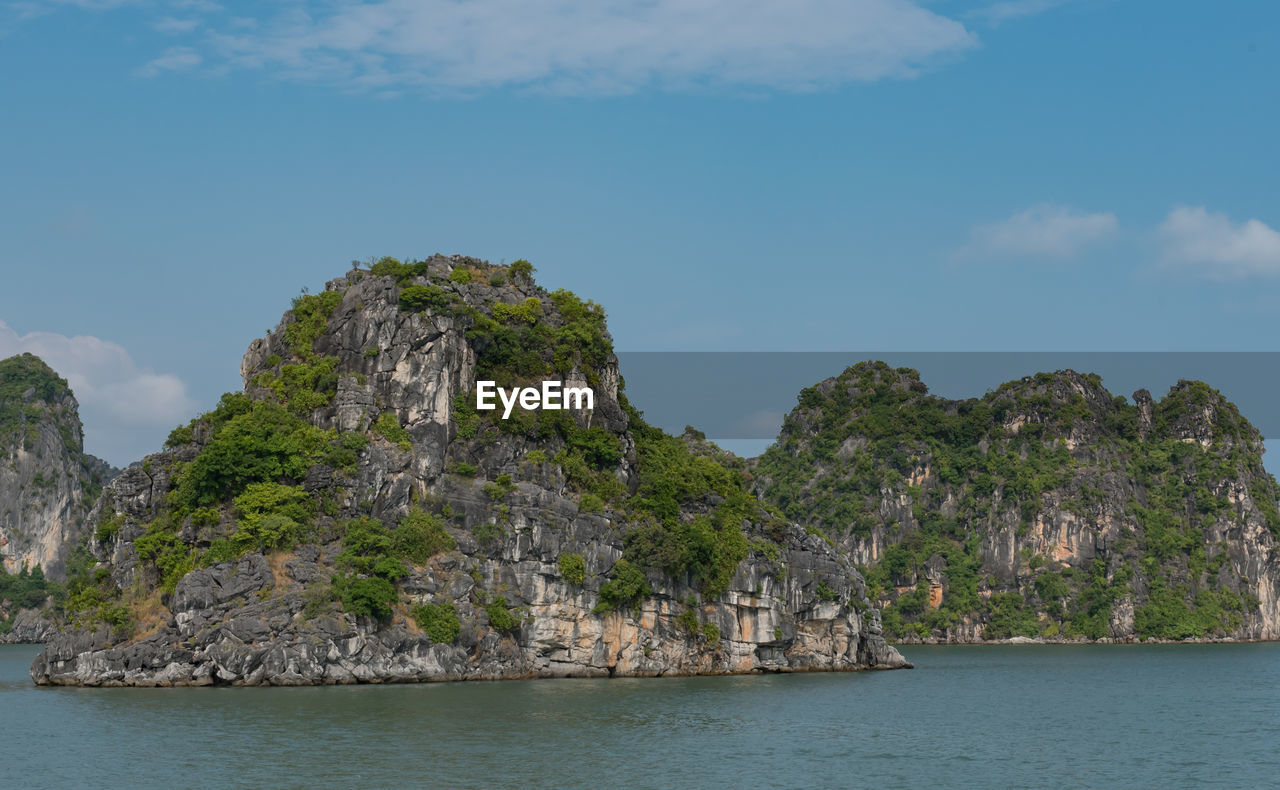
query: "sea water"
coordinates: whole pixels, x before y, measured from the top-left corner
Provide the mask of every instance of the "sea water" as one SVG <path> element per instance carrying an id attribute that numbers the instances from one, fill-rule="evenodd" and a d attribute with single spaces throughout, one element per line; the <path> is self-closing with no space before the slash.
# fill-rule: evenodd
<path id="1" fill-rule="evenodd" d="M 26 673 L 36 646 L 0 646 L 0 784 L 7 787 L 639 787 L 666 788 L 745 787 L 995 788 L 1008 787 L 1265 787 L 1280 783 L 1280 644 L 903 647 L 916 669 L 907 671 L 654 679 L 554 680 L 345 687 L 133 689 L 35 688 Z"/>

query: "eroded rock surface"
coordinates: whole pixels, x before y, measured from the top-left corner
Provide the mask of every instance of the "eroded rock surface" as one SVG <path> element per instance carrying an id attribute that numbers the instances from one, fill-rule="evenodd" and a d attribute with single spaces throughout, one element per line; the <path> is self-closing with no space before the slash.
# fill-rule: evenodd
<path id="1" fill-rule="evenodd" d="M 94 545 L 105 590 L 124 609 L 101 608 L 126 626 L 83 615 L 76 626 L 52 636 L 31 671 L 39 684 L 106 685 L 312 684 L 549 677 L 643 676 L 901 668 L 910 666 L 882 637 L 880 620 L 857 570 L 829 541 L 770 515 L 756 504 L 739 526 L 750 546 L 723 588 L 708 595 L 706 580 L 646 569 L 648 591 L 621 605 L 603 605 L 601 590 L 618 572 L 631 533 L 655 520 L 625 505 L 640 485 L 642 466 L 615 359 L 610 351 L 600 364 L 574 363 L 562 379 L 595 387 L 595 409 L 572 418 L 619 454 L 603 467 L 605 489 L 620 491 L 608 502 L 586 495 L 565 469 L 563 433 L 496 431 L 459 412 L 457 398 L 470 392 L 487 346 L 473 332 L 477 314 L 501 315 L 557 333 L 568 320 L 559 305 L 580 306 L 537 288 L 527 277 L 468 258 L 438 256 L 423 263 L 411 279 L 354 272 L 327 285 L 333 306 L 310 347 L 317 360 L 337 359 L 331 395 L 305 416 L 313 426 L 368 437 L 351 469 L 315 464 L 295 484 L 325 504 L 303 543 L 209 564 L 199 560 L 240 528 L 233 508 L 169 519 L 175 482 L 211 441 L 208 424 L 197 422 L 182 440 L 125 473 L 107 488 L 92 518 L 119 524 L 109 537 Z M 350 614 L 334 599 L 334 580 L 353 578 L 341 557 L 344 519 L 370 517 L 390 526 L 423 507 L 439 515 L 455 547 L 412 565 L 396 583 L 398 599 L 389 618 Z M 277 397 L 284 365 L 299 358 L 295 316 L 288 313 L 278 328 L 250 346 L 242 365 L 246 393 L 258 400 Z M 155 549 L 138 550 L 162 530 L 199 564 L 165 592 Z M 456 637 L 436 643 L 414 617 L 422 604 L 452 608 L 459 622 Z M 683 501 L 675 524 L 716 517 L 724 497 L 709 492 Z M 427 309 L 405 310 L 402 298 L 412 286 L 434 303 Z M 561 563 L 569 554 L 582 559 L 581 579 L 567 578 Z M 556 354 L 579 354 L 578 348 L 560 339 Z"/>
<path id="2" fill-rule="evenodd" d="M 1262 465 L 1263 438 L 1229 401 L 1202 382 L 1180 381 L 1158 402 L 1141 390 L 1130 401 L 1109 394 L 1097 376 L 1061 370 L 1009 382 L 982 397 L 958 402 L 931 396 L 916 371 L 863 362 L 806 390 L 785 423 L 778 443 L 755 463 L 757 491 L 794 519 L 826 533 L 876 582 L 873 599 L 900 640 L 962 642 L 1025 637 L 1065 640 L 1205 639 L 1280 640 L 1280 522 L 1276 483 Z"/>
<path id="3" fill-rule="evenodd" d="M 117 473 L 108 464 L 83 452 L 83 437 L 77 402 L 66 382 L 38 358 L 28 353 L 0 361 L 0 558 L 7 573 L 18 573 L 24 567 L 39 567 L 51 579 L 64 579 L 67 554 L 88 530 L 86 516 L 104 483 Z"/>

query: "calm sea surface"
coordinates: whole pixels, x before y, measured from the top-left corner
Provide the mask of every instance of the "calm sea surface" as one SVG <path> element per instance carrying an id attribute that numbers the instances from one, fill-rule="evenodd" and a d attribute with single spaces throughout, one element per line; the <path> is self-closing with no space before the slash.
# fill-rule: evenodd
<path id="1" fill-rule="evenodd" d="M 1265 787 L 1280 783 L 1280 644 L 1196 646 L 1079 646 L 908 647 L 902 650 L 918 666 L 914 671 L 716 678 L 584 680 L 308 688 L 108 689 L 43 689 L 34 687 L 26 674 L 36 646 L 0 646 L 0 787 L 528 787 L 1055 787 Z"/>

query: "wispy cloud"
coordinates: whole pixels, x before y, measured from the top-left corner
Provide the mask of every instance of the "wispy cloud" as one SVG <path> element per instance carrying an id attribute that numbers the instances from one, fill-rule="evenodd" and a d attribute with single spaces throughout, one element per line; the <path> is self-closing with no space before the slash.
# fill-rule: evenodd
<path id="1" fill-rule="evenodd" d="M 158 32 L 169 35 L 177 35 L 191 32 L 201 25 L 201 20 L 196 18 L 184 19 L 179 19 L 172 17 L 163 17 L 152 24 L 153 28 Z"/>
<path id="2" fill-rule="evenodd" d="M 152 60 L 137 70 L 137 75 L 145 77 L 154 77 L 166 72 L 185 71 L 192 69 L 199 65 L 203 59 L 201 55 L 191 48 L 182 46 L 168 48 L 163 55 Z"/>
<path id="3" fill-rule="evenodd" d="M 996 25 L 1009 20 L 1032 16 L 1040 14 L 1065 4 L 1071 0 L 1004 0 L 973 11 L 970 16 L 979 18 L 992 25 Z"/>
<path id="4" fill-rule="evenodd" d="M 140 0 L 14 0 L 3 5 L 15 14 L 17 18 L 23 20 L 41 17 L 54 12 L 60 8 L 66 7 L 92 11 L 106 11 L 137 4 Z"/>
<path id="5" fill-rule="evenodd" d="M 730 89 L 807 91 L 890 78 L 910 78 L 936 62 L 977 46 L 977 38 L 960 22 L 923 7 L 915 0 L 610 0 L 594 3 L 563 0 L 302 0 L 274 6 L 269 16 L 228 18 L 209 0 L 180 0 L 182 12 L 152 22 L 164 34 L 191 32 L 184 49 L 170 50 L 138 70 L 143 75 L 208 66 L 253 69 L 286 79 L 314 81 L 360 91 L 412 90 L 429 94 L 464 94 L 503 88 L 569 94 L 623 94 L 645 89 L 674 90 Z M 59 0 L 103 9 L 129 0 Z M 191 17 L 207 11 L 199 27 Z"/>
<path id="6" fill-rule="evenodd" d="M 43 0 L 44 4 L 52 7 L 61 6 L 67 6 L 90 10 L 109 10 L 121 7 L 140 4 L 141 0 Z"/>
<path id="7" fill-rule="evenodd" d="M 1104 241 L 1115 234 L 1118 228 L 1118 221 L 1114 213 L 1088 213 L 1068 207 L 1054 204 L 1041 204 L 1014 214 L 1003 221 L 977 226 L 972 230 L 969 243 L 957 253 L 957 257 L 966 260 L 1021 257 L 1062 259 L 1073 256 L 1086 247 Z"/>
<path id="8" fill-rule="evenodd" d="M 1163 261 L 1166 266 L 1186 269 L 1211 279 L 1236 279 L 1253 276 L 1280 276 L 1280 233 L 1256 218 L 1236 224 L 1224 213 L 1210 212 L 1203 207 L 1178 206 L 1172 210 L 1158 230 L 1158 236 L 1163 246 Z"/>
<path id="9" fill-rule="evenodd" d="M 33 332 L 21 335 L 0 320 L 0 359 L 29 351 L 40 357 L 69 382 L 81 406 L 82 418 L 85 424 L 87 449 L 119 464 L 134 460 L 145 452 L 157 450 L 168 429 L 192 417 L 195 407 L 183 381 L 174 375 L 158 373 L 137 365 L 127 350 L 118 344 L 91 336 L 70 336 L 48 332 Z"/>

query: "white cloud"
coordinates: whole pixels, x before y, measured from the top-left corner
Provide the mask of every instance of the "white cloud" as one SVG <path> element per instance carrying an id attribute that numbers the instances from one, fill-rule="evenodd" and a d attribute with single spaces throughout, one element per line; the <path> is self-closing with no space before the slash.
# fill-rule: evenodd
<path id="1" fill-rule="evenodd" d="M 1207 211 L 1204 207 L 1181 206 L 1173 208 L 1156 233 L 1163 245 L 1164 263 L 1168 266 L 1185 268 L 1215 279 L 1235 279 L 1252 276 L 1280 276 L 1280 233 L 1259 220 L 1251 219 L 1242 223 L 1233 223 L 1226 214 Z"/>
<path id="2" fill-rule="evenodd" d="M 1070 0 L 1004 0 L 973 11 L 971 15 L 983 19 L 990 24 L 997 25 L 1008 20 L 1037 15 L 1064 4 Z"/>
<path id="3" fill-rule="evenodd" d="M 507 86 L 562 93 L 591 94 L 625 93 L 648 87 L 681 90 L 715 85 L 802 91 L 848 83 L 914 75 L 935 58 L 976 46 L 976 38 L 960 23 L 905 0 L 695 0 L 618 0 L 606 3 L 512 0 L 381 0 L 377 2 L 340 1 L 332 3 L 298 3 L 250 31 L 228 29 L 211 35 L 213 51 L 233 65 L 271 71 L 287 78 L 324 81 L 359 89 L 413 88 L 430 93 L 465 92 Z"/>
<path id="4" fill-rule="evenodd" d="M 177 7 L 198 12 L 213 13 L 223 11 L 223 6 L 210 0 L 176 0 L 173 4 Z"/>
<path id="5" fill-rule="evenodd" d="M 151 24 L 162 35 L 189 35 L 188 46 L 171 49 L 137 69 L 143 77 L 207 66 L 217 73 L 236 67 L 259 70 L 286 79 L 314 81 L 377 94 L 409 89 L 430 95 L 465 94 L 506 87 L 559 94 L 624 94 L 643 89 L 690 90 L 721 88 L 809 91 L 858 82 L 911 77 L 938 60 L 977 46 L 977 39 L 962 23 L 921 6 L 921 0 L 607 0 L 598 3 L 558 0 L 299 0 L 274 6 L 273 17 L 218 16 L 225 8 L 210 0 L 168 0 L 159 6 L 175 13 Z M 28 3 L 33 14 L 68 6 L 105 11 L 142 0 L 38 0 Z"/>
<path id="6" fill-rule="evenodd" d="M 1015 214 L 1003 221 L 978 226 L 972 230 L 970 243 L 961 250 L 960 257 L 968 259 L 1023 257 L 1046 258 L 1068 258 L 1085 247 L 1105 240 L 1115 234 L 1119 223 L 1113 213 L 1087 213 L 1067 207 L 1053 204 L 1041 204 Z"/>
<path id="7" fill-rule="evenodd" d="M 40 17 L 54 12 L 60 7 L 69 7 L 92 11 L 107 11 L 135 4 L 139 0 L 19 0 L 7 4 L 9 9 L 15 12 L 18 19 L 30 19 Z"/>
<path id="8" fill-rule="evenodd" d="M 201 24 L 201 20 L 197 19 L 179 19 L 172 17 L 164 17 L 153 23 L 153 28 L 159 32 L 168 35 L 176 35 L 190 32 L 196 29 Z"/>
<path id="9" fill-rule="evenodd" d="M 174 375 L 157 373 L 138 366 L 125 348 L 115 343 L 90 336 L 69 336 L 48 332 L 32 332 L 22 336 L 0 320 L 0 359 L 27 352 L 40 357 L 69 383 L 81 407 L 81 416 L 86 428 L 86 451 L 104 456 L 118 465 L 139 459 L 143 453 L 158 450 L 169 429 L 193 417 L 196 406 L 182 381 Z"/>
<path id="10" fill-rule="evenodd" d="M 140 76 L 153 77 L 167 71 L 183 71 L 191 69 L 199 65 L 202 61 L 202 57 L 194 50 L 188 47 L 171 47 L 161 56 L 152 60 L 136 71 Z"/>
<path id="11" fill-rule="evenodd" d="M 70 6 L 88 10 L 109 10 L 125 6 L 137 4 L 141 0 L 45 0 L 50 6 Z"/>

